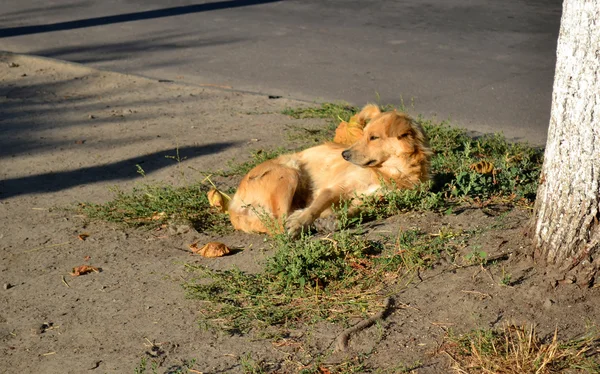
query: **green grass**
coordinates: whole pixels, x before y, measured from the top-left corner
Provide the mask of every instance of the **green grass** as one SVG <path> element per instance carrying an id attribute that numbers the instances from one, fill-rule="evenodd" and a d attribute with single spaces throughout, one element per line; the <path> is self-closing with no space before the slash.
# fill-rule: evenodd
<path id="1" fill-rule="evenodd" d="M 542 163 L 543 150 L 523 143 L 511 143 L 501 134 L 487 135 L 477 138 L 470 137 L 465 130 L 453 128 L 445 124 L 434 124 L 425 121 L 421 121 L 430 141 L 430 145 L 434 153 L 432 160 L 432 172 L 436 185 L 434 189 L 444 194 L 447 198 L 471 202 L 482 203 L 492 200 L 498 200 L 508 202 L 520 202 L 528 204 L 534 201 Z M 493 172 L 483 173 L 474 170 L 475 163 L 486 162 L 493 164 Z"/>
<path id="2" fill-rule="evenodd" d="M 346 103 L 322 103 L 319 107 L 297 108 L 287 108 L 282 113 L 296 119 L 321 118 L 336 122 L 344 121 L 348 121 L 352 115 L 356 114 L 359 108 L 350 105 Z"/>
<path id="3" fill-rule="evenodd" d="M 205 231 L 221 233 L 229 229 L 230 225 L 227 216 L 210 208 L 206 194 L 208 187 L 202 184 L 198 184 L 187 187 L 176 187 L 165 185 L 143 185 L 126 192 L 114 188 L 114 199 L 104 204 L 82 203 L 79 208 L 91 218 L 114 222 L 136 227 L 155 227 L 172 220 L 187 220 L 199 231 Z"/>
<path id="4" fill-rule="evenodd" d="M 456 251 L 456 244 L 464 237 L 463 233 L 431 235 L 416 231 L 403 232 L 392 242 L 381 238 L 372 241 L 361 232 L 342 229 L 325 238 L 316 238 L 304 234 L 297 240 L 292 240 L 282 235 L 272 241 L 275 253 L 267 262 L 263 272 L 258 274 L 249 274 L 236 270 L 216 271 L 200 266 L 187 265 L 196 274 L 196 278 L 184 285 L 189 297 L 209 302 L 202 308 L 204 315 L 200 323 L 205 327 L 217 328 L 232 332 L 264 331 L 268 326 L 287 327 L 319 321 L 344 322 L 353 317 L 360 317 L 377 312 L 382 308 L 384 294 L 397 286 L 401 288 L 417 270 L 430 267 L 440 257 L 453 255 Z"/>

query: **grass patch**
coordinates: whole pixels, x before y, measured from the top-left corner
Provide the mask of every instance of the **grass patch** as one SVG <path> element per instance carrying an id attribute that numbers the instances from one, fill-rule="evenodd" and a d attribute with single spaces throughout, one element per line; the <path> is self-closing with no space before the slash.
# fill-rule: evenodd
<path id="1" fill-rule="evenodd" d="M 199 231 L 207 231 L 219 233 L 229 230 L 230 225 L 227 216 L 210 208 L 206 194 L 208 187 L 202 184 L 197 184 L 192 186 L 184 187 L 145 185 L 134 188 L 129 192 L 125 192 L 119 189 L 114 189 L 115 198 L 104 204 L 85 203 L 80 205 L 80 209 L 90 218 L 125 224 L 134 227 L 155 227 L 172 220 L 187 220 Z"/>
<path id="2" fill-rule="evenodd" d="M 259 274 L 247 274 L 238 270 L 216 271 L 200 266 L 187 266 L 199 276 L 185 285 L 189 297 L 209 302 L 203 309 L 204 315 L 200 323 L 205 327 L 218 328 L 233 333 L 244 333 L 252 330 L 262 331 L 269 326 L 288 327 L 319 321 L 344 322 L 353 317 L 362 317 L 378 312 L 383 306 L 384 293 L 390 291 L 396 286 L 403 286 L 417 269 L 430 267 L 437 258 L 455 253 L 461 235 L 439 235 L 433 236 L 416 231 L 403 232 L 395 242 L 368 239 L 363 233 L 343 229 L 328 237 L 318 239 L 305 234 L 293 242 L 284 236 L 274 239 L 275 254 L 268 260 L 263 272 Z"/>
<path id="3" fill-rule="evenodd" d="M 454 361 L 453 369 L 457 373 L 477 374 L 482 373 L 515 374 L 544 374 L 569 372 L 570 373 L 600 373 L 600 365 L 598 358 L 600 339 L 598 332 L 591 332 L 581 338 L 565 341 L 560 341 L 556 333 L 549 339 L 540 339 L 533 327 L 527 327 L 511 325 L 506 325 L 502 328 L 497 330 L 479 330 L 460 336 L 449 336 L 446 351 Z"/>
<path id="4" fill-rule="evenodd" d="M 307 144 L 319 144 L 333 139 L 338 124 L 342 121 L 349 121 L 350 117 L 358 112 L 359 108 L 350 105 L 346 103 L 323 103 L 320 107 L 298 108 L 287 108 L 281 113 L 296 119 L 307 119 L 320 118 L 326 120 L 326 125 L 322 127 L 307 128 L 305 127 L 292 127 L 287 139 L 291 141 L 296 141 L 300 140 Z"/>
<path id="5" fill-rule="evenodd" d="M 287 108 L 282 113 L 296 119 L 321 118 L 336 122 L 344 121 L 348 121 L 350 117 L 358 112 L 359 108 L 345 103 L 322 103 L 319 107 L 297 108 Z"/>

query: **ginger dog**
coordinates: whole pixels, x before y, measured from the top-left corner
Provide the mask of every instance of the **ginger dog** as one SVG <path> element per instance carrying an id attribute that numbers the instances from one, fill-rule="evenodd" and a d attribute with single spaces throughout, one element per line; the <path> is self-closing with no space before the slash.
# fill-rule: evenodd
<path id="1" fill-rule="evenodd" d="M 352 200 L 351 214 L 359 210 L 361 196 L 381 193 L 382 186 L 409 189 L 429 179 L 430 151 L 422 128 L 404 114 L 395 111 L 382 113 L 375 105 L 367 105 L 355 118 L 362 130 L 362 136 L 351 146 L 335 143 L 329 143 L 313 147 L 298 153 L 281 156 L 258 165 L 243 178 L 228 208 L 231 222 L 236 229 L 248 232 L 262 232 L 273 234 L 285 230 L 292 236 L 296 236 L 303 230 L 308 228 L 316 219 L 331 217 L 333 213 L 332 208 L 342 200 Z M 265 226 L 265 222 L 273 222 Z"/>

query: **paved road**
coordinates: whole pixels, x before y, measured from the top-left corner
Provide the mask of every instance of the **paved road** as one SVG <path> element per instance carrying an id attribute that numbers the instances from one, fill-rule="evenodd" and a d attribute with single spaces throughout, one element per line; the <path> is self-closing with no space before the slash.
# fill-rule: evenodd
<path id="1" fill-rule="evenodd" d="M 199 84 L 212 84 L 309 100 L 345 100 L 358 105 L 379 99 L 381 103 L 415 102 L 413 112 L 444 119 L 480 132 L 502 131 L 509 136 L 541 144 L 545 142 L 549 116 L 556 44 L 561 12 L 561 0 L 360 0 L 254 0 L 240 1 L 146 0 L 3 0 L 0 9 L 0 50 L 35 54 L 78 62 L 101 68 Z"/>

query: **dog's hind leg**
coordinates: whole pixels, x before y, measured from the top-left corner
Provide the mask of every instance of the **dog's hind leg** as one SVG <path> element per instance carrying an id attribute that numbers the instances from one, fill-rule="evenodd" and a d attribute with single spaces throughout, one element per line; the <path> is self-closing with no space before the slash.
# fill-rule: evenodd
<path id="1" fill-rule="evenodd" d="M 295 195 L 299 185 L 299 169 L 295 168 L 284 163 L 279 159 L 274 159 L 261 164 L 250 171 L 244 178 L 230 204 L 229 209 L 230 219 L 235 228 L 247 232 L 260 232 L 275 234 L 283 231 L 283 220 L 292 210 Z"/>
<path id="2" fill-rule="evenodd" d="M 324 212 L 340 201 L 340 192 L 329 189 L 325 189 L 317 193 L 316 197 L 307 208 L 295 211 L 294 213 L 290 215 L 286 221 L 286 231 L 293 237 L 297 236 L 301 231 L 306 229 Z"/>

